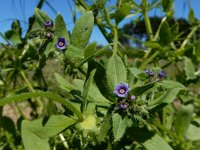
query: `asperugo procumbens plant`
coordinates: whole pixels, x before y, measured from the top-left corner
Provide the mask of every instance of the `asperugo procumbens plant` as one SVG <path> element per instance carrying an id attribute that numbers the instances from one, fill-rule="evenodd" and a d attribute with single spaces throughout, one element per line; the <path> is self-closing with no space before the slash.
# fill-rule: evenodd
<path id="1" fill-rule="evenodd" d="M 118 0 L 115 6 L 108 6 L 105 0 L 99 0 L 89 4 L 82 0 L 74 1 L 82 15 L 75 23 L 72 34 L 66 29 L 66 25 L 61 14 L 57 14 L 54 21 L 43 11 L 36 8 L 29 30 L 25 38 L 21 38 L 21 29 L 18 22 L 14 22 L 10 31 L 3 36 L 9 45 L 2 44 L 0 55 L 2 60 L 0 74 L 0 106 L 12 103 L 13 107 L 17 110 L 21 116 L 15 125 L 12 120 L 2 115 L 2 107 L 0 111 L 0 149 L 15 149 L 38 150 L 63 149 L 130 149 L 165 150 L 180 149 L 184 150 L 197 148 L 200 143 L 199 129 L 200 123 L 199 118 L 199 93 L 194 88 L 198 85 L 200 72 L 196 69 L 199 63 L 199 40 L 192 38 L 200 27 L 198 22 L 192 27 L 191 31 L 181 45 L 177 46 L 174 42 L 178 41 L 181 34 L 178 30 L 178 23 L 171 27 L 167 24 L 167 18 L 172 17 L 173 0 L 155 0 L 151 1 L 143 0 L 139 4 L 132 0 Z M 125 53 L 126 49 L 119 41 L 119 23 L 125 18 L 136 14 L 140 16 L 136 21 L 143 16 L 148 37 L 146 41 L 141 41 L 146 48 L 141 51 L 136 49 L 137 57 L 130 58 L 129 53 Z M 166 14 L 155 34 L 152 30 L 148 12 L 155 8 L 162 8 Z M 109 44 L 101 49 L 94 43 L 89 43 L 90 36 L 94 25 L 98 27 Z M 46 79 L 51 75 L 42 71 L 51 61 L 58 63 L 54 67 L 50 65 L 49 70 L 55 71 L 55 76 L 51 76 L 50 82 Z M 30 116 L 20 108 L 19 102 L 24 101 L 31 109 Z M 191 8 L 190 19 L 194 23 L 194 14 Z M 192 54 L 188 55 L 189 50 L 193 50 Z"/>

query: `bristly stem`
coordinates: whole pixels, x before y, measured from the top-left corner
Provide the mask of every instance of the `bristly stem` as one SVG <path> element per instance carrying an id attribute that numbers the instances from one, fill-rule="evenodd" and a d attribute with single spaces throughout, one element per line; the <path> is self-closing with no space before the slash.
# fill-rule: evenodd
<path id="1" fill-rule="evenodd" d="M 118 34 L 117 27 L 115 28 L 113 28 L 114 39 L 113 50 L 113 55 L 117 54 L 118 44 Z"/>
<path id="2" fill-rule="evenodd" d="M 107 24 L 108 24 L 111 29 L 114 28 L 113 24 L 111 22 L 109 14 L 106 8 L 102 9 L 104 10 L 105 19 Z"/>
<path id="3" fill-rule="evenodd" d="M 61 132 L 59 135 L 59 136 L 61 140 L 61 141 L 66 149 L 69 149 L 69 146 L 65 138 Z"/>
<path id="4" fill-rule="evenodd" d="M 148 8 L 147 1 L 145 0 L 142 1 L 143 9 L 144 20 L 147 32 L 149 39 L 151 42 L 153 40 L 152 31 L 152 29 L 150 21 L 148 15 Z"/>
<path id="5" fill-rule="evenodd" d="M 156 51 L 152 56 L 151 54 L 151 58 L 150 56 L 141 66 L 140 69 L 145 69 L 146 65 L 153 61 L 159 53 L 159 51 Z"/>
<path id="6" fill-rule="evenodd" d="M 117 54 L 118 44 L 118 34 L 117 25 L 113 25 L 111 22 L 111 20 L 108 12 L 106 8 L 104 8 L 104 13 L 106 22 L 110 28 L 114 36 L 113 45 L 113 55 L 116 55 Z"/>
<path id="7" fill-rule="evenodd" d="M 84 0 L 78 0 L 79 4 L 81 4 L 84 8 L 85 10 L 89 10 L 89 6 L 86 4 Z"/>
<path id="8" fill-rule="evenodd" d="M 177 54 L 181 54 L 182 55 L 185 50 L 185 47 L 190 40 L 193 35 L 197 30 L 199 26 L 195 26 L 187 36 L 183 42 L 181 46 L 177 51 Z"/>
<path id="9" fill-rule="evenodd" d="M 152 29 L 149 17 L 148 16 L 148 8 L 147 1 L 145 0 L 142 1 L 143 8 L 141 9 L 143 9 L 142 13 L 143 11 L 145 26 L 146 26 L 147 34 L 150 42 L 151 41 L 153 40 Z M 147 58 L 150 53 L 151 53 L 151 49 L 148 49 L 148 51 L 145 55 L 144 57 Z"/>
<path id="10" fill-rule="evenodd" d="M 79 119 L 79 121 L 83 121 L 83 116 L 80 111 L 73 106 L 70 102 L 58 95 L 50 92 L 37 91 L 37 92 L 30 93 L 16 94 L 15 94 L 11 96 L 5 97 L 7 98 L 0 99 L 0 106 L 2 106 L 6 104 L 21 102 L 23 100 L 25 100 L 29 98 L 44 97 L 46 97 L 50 99 L 51 100 L 52 100 L 62 103 L 64 105 L 75 114 L 76 114 Z"/>
<path id="11" fill-rule="evenodd" d="M 30 91 L 31 92 L 35 92 L 34 88 L 33 87 L 27 78 L 24 72 L 23 71 L 19 72 L 21 73 L 22 77 L 24 80 Z M 42 99 L 36 98 L 36 102 L 38 106 L 38 111 L 37 109 L 38 113 L 40 113 L 41 115 L 43 107 L 43 104 L 41 100 Z"/>

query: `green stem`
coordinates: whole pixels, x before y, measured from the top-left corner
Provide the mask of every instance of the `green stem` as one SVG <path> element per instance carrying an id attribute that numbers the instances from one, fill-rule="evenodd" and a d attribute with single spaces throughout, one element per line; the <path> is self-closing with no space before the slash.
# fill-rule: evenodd
<path id="1" fill-rule="evenodd" d="M 161 22 L 161 24 L 160 24 L 158 29 L 153 39 L 153 41 L 157 41 L 159 36 L 160 29 L 162 25 L 165 21 L 167 18 L 168 17 L 164 17 Z M 148 48 L 148 49 L 145 55 L 144 56 L 145 59 L 149 58 L 148 57 L 151 52 L 152 48 Z M 148 21 L 147 20 L 147 22 L 148 22 Z M 149 21 L 149 23 L 150 23 L 150 22 Z M 150 28 L 150 30 L 151 30 L 151 29 Z"/>
<path id="2" fill-rule="evenodd" d="M 75 113 L 81 122 L 83 119 L 83 115 L 68 101 L 60 96 L 50 92 L 48 92 L 38 91 L 40 92 L 26 93 L 15 95 L 14 95 L 1 99 L 0 100 L 0 106 L 2 106 L 6 104 L 12 103 L 21 102 L 23 100 L 25 100 L 29 98 L 40 97 L 46 97 L 55 101 L 62 103 L 64 105 L 70 110 Z"/>
<path id="3" fill-rule="evenodd" d="M 148 15 L 148 9 L 146 8 L 148 8 L 146 0 L 143 0 L 143 10 L 144 20 L 147 32 L 149 39 L 149 41 L 152 41 L 153 39 L 152 33 L 152 29 L 150 21 Z"/>
<path id="4" fill-rule="evenodd" d="M 185 52 L 185 47 L 187 43 L 188 43 L 192 36 L 196 31 L 198 28 L 198 26 L 195 26 L 188 35 L 183 42 L 181 46 L 177 51 L 177 54 L 183 54 L 184 50 Z"/>
<path id="5" fill-rule="evenodd" d="M 113 55 L 117 54 L 118 44 L 118 33 L 117 28 L 113 28 L 114 40 L 113 51 Z"/>
<path id="6" fill-rule="evenodd" d="M 102 9 L 104 10 L 105 19 L 107 23 L 111 29 L 114 28 L 113 24 L 111 23 L 109 14 L 106 8 Z"/>
<path id="7" fill-rule="evenodd" d="M 59 135 L 59 136 L 61 140 L 61 141 L 66 149 L 69 149 L 69 146 L 65 138 L 61 132 Z"/>
<path id="8" fill-rule="evenodd" d="M 11 132 L 10 134 L 7 130 L 5 133 L 6 140 L 7 138 L 7 143 L 8 143 L 10 148 L 13 150 L 17 150 L 13 141 L 13 136 L 12 138 Z"/>
<path id="9" fill-rule="evenodd" d="M 163 127 L 166 127 L 166 113 L 165 108 L 163 108 L 162 113 L 162 123 Z M 163 137 L 165 137 L 165 132 L 163 132 Z"/>
<path id="10" fill-rule="evenodd" d="M 20 72 L 24 80 L 30 91 L 31 92 L 35 92 L 35 91 L 31 84 L 27 78 L 24 72 L 22 71 Z M 43 108 L 43 104 L 41 100 L 38 98 L 36 98 L 36 102 L 38 106 L 39 107 L 38 112 L 41 113 Z"/>
<path id="11" fill-rule="evenodd" d="M 25 114 L 18 105 L 19 104 L 17 104 L 13 106 L 17 108 L 16 109 L 19 113 L 24 119 L 28 119 L 27 118 Z"/>
<path id="12" fill-rule="evenodd" d="M 32 93 L 33 91 L 34 93 L 34 89 L 29 81 L 26 76 L 24 72 L 22 71 L 20 72 L 26 84 Z"/>
<path id="13" fill-rule="evenodd" d="M 154 59 L 159 53 L 159 51 L 156 51 L 153 55 L 146 60 L 141 66 L 140 69 L 145 69 L 146 65 L 150 63 L 150 62 L 154 60 Z"/>
<path id="14" fill-rule="evenodd" d="M 112 43 L 112 41 L 109 37 L 108 33 L 107 32 L 103 27 L 101 22 L 95 17 L 95 22 L 97 25 L 99 29 L 107 41 L 108 43 Z"/>
<path id="15" fill-rule="evenodd" d="M 85 10 L 89 10 L 89 6 L 86 4 L 84 0 L 78 0 L 79 4 L 81 4 L 84 8 Z"/>

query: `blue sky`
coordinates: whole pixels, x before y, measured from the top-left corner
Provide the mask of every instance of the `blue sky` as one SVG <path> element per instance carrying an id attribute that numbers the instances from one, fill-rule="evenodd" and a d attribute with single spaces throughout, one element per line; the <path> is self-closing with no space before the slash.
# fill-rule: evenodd
<path id="1" fill-rule="evenodd" d="M 35 6 L 36 6 L 39 0 L 1 0 L 0 11 L 0 32 L 3 33 L 8 30 L 10 29 L 11 23 L 13 20 L 18 19 L 20 20 L 23 26 L 23 30 L 26 31 L 28 24 L 28 18 L 33 15 Z M 72 19 L 71 9 L 75 9 L 73 2 L 73 0 L 48 0 L 49 4 L 56 10 L 54 11 L 45 3 L 42 8 L 52 19 L 55 19 L 56 13 L 57 12 L 61 13 L 64 18 L 67 25 L 68 30 L 72 31 L 72 30 L 74 26 Z M 176 11 L 175 16 L 178 18 L 182 17 L 187 18 L 188 13 L 189 11 L 189 7 L 188 3 L 183 3 L 190 1 L 191 5 L 194 10 L 196 18 L 200 19 L 200 0 L 175 0 L 175 9 Z M 94 27 L 93 32 L 91 36 L 90 42 L 97 41 L 98 41 L 98 45 L 99 44 L 105 45 L 107 43 L 105 39 L 100 32 L 97 27 Z M 158 16 L 162 15 L 159 10 L 152 10 L 149 15 L 158 15 Z M 129 18 L 120 23 L 121 27 L 124 23 L 130 22 L 130 20 L 135 18 Z M 111 4 L 116 0 L 110 0 L 110 4 Z M 3 42 L 3 40 L 0 36 L 0 42 Z M 94 0 L 89 0 L 92 1 L 96 1 Z M 140 0 L 135 0 L 138 1 Z"/>

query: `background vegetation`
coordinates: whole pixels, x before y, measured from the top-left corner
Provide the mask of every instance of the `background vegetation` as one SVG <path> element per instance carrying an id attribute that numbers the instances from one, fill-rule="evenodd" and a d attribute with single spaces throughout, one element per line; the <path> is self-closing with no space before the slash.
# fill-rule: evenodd
<path id="1" fill-rule="evenodd" d="M 199 68 L 200 62 L 200 41 L 199 37 L 200 29 L 200 22 L 195 17 L 193 9 L 191 8 L 187 19 L 177 19 L 173 17 L 174 0 L 155 0 L 151 1 L 143 0 L 137 3 L 133 0 L 119 0 L 112 6 L 108 6 L 105 0 L 98 0 L 91 2 L 80 0 L 74 0 L 77 9 L 82 15 L 77 19 L 74 15 L 75 27 L 71 33 L 67 29 L 61 13 L 57 15 L 54 21 L 41 9 L 44 1 L 40 0 L 33 15 L 29 20 L 29 27 L 26 34 L 22 37 L 22 30 L 19 20 L 13 21 L 12 29 L 1 35 L 7 43 L 1 43 L 0 54 L 0 129 L 0 149 L 5 150 L 9 149 L 16 150 L 24 149 L 29 150 L 40 149 L 44 150 L 55 149 L 112 149 L 177 150 L 197 150 L 200 146 L 200 72 Z M 105 46 L 101 46 L 96 43 L 89 43 L 91 33 L 95 24 L 109 43 Z M 148 11 L 159 8 L 166 15 L 162 17 L 148 17 Z M 128 17 L 139 15 L 135 19 L 120 28 L 119 23 Z M 10 106 L 15 111 L 10 118 L 6 108 Z"/>

